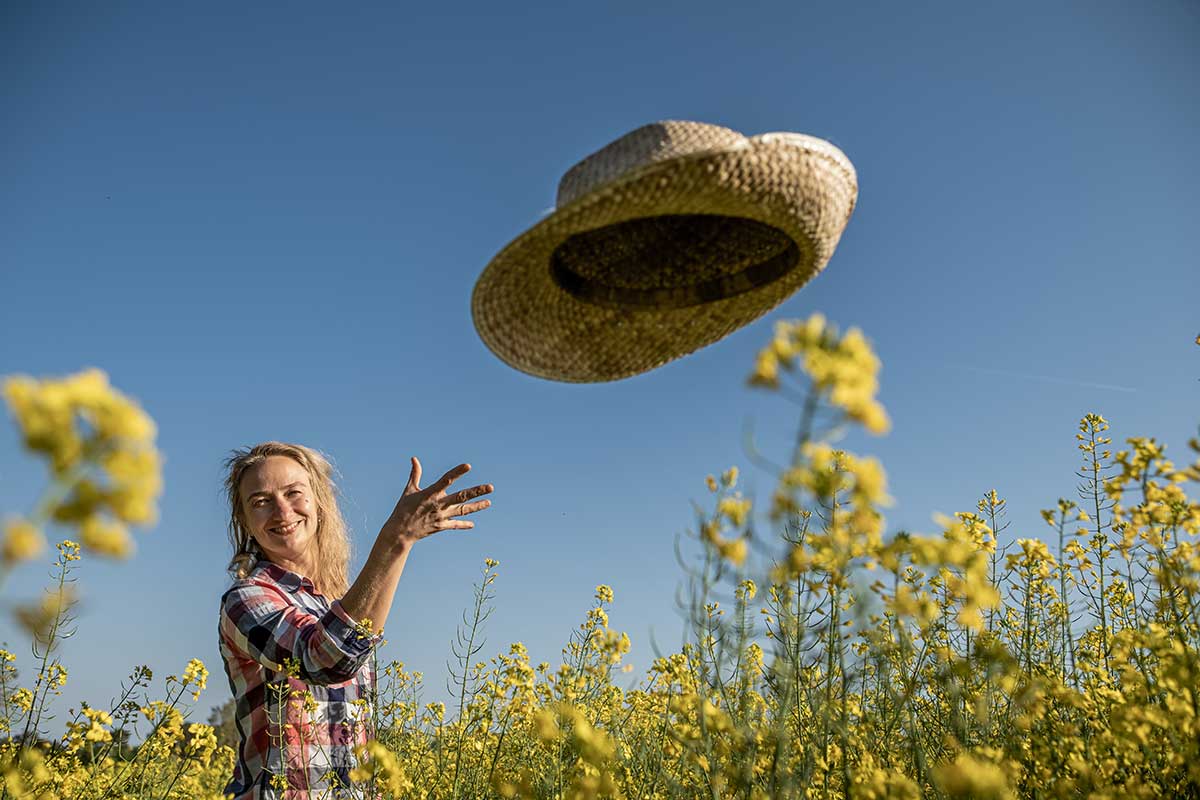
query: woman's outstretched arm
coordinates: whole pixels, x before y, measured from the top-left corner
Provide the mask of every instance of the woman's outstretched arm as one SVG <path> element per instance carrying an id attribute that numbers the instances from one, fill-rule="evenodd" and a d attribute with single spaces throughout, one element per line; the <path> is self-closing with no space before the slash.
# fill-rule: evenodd
<path id="1" fill-rule="evenodd" d="M 482 484 L 450 494 L 445 493 L 453 481 L 470 471 L 469 464 L 461 464 L 451 469 L 436 482 L 425 489 L 420 488 L 421 468 L 419 460 L 414 457 L 408 482 L 391 515 L 380 531 L 363 568 L 341 601 L 342 608 L 357 620 L 370 619 L 373 633 L 382 632 L 390 610 L 396 589 L 412 546 L 418 541 L 441 530 L 474 528 L 473 522 L 456 518 L 490 507 L 490 500 L 471 501 L 494 490 L 492 484 Z"/>

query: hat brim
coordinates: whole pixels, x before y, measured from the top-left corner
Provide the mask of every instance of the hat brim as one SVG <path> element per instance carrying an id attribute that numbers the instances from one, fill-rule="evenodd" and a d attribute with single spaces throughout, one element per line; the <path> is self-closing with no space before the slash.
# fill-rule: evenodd
<path id="1" fill-rule="evenodd" d="M 857 181 L 853 166 L 841 151 L 821 139 L 792 135 L 773 139 L 769 136 L 752 138 L 742 147 L 681 157 L 648 165 L 553 212 L 520 235 L 490 261 L 475 285 L 470 305 L 475 326 L 484 344 L 506 364 L 534 376 L 565 382 L 607 382 L 646 372 L 714 342 L 772 310 L 822 270 L 832 254 L 857 200 Z M 730 296 L 683 307 L 626 307 L 588 302 L 567 291 L 554 276 L 550 263 L 557 248 L 575 235 L 639 219 L 672 215 L 712 215 L 764 223 L 794 241 L 799 253 L 793 266 L 766 284 Z"/>

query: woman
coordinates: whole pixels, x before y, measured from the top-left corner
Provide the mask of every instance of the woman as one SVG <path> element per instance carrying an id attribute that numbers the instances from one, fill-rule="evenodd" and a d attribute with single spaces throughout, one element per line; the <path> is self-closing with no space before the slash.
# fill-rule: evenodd
<path id="1" fill-rule="evenodd" d="M 487 508 L 491 501 L 475 499 L 494 490 L 490 483 L 446 494 L 452 482 L 469 471 L 469 464 L 459 464 L 426 489 L 420 489 L 421 465 L 414 457 L 408 482 L 353 585 L 348 583 L 349 537 L 336 501 L 331 465 L 320 453 L 300 445 L 269 442 L 235 452 L 227 462 L 226 489 L 230 505 L 229 535 L 235 552 L 229 568 L 237 578 L 222 598 L 219 625 L 220 648 L 236 704 L 236 722 L 241 740 L 233 777 L 224 792 L 237 800 L 301 800 L 320 797 L 362 797 L 365 790 L 353 787 L 348 774 L 355 765 L 353 749 L 373 735 L 370 704 L 376 686 L 371 653 L 382 632 L 412 544 L 440 530 L 473 528 L 473 522 L 457 518 Z"/>

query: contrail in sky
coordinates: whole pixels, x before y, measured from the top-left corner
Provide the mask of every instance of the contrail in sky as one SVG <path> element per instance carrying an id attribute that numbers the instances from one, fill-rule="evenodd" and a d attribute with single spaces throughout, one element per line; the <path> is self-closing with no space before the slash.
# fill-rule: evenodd
<path id="1" fill-rule="evenodd" d="M 998 369 L 961 365 L 949 365 L 955 368 L 988 374 L 999 375 L 1066 385 L 1082 387 L 1133 393 L 1139 389 L 1124 386 L 1071 380 L 1063 378 Z"/>

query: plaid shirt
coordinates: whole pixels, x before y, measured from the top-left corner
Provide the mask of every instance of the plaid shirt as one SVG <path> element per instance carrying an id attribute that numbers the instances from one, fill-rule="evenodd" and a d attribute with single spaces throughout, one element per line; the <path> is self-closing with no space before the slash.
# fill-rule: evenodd
<path id="1" fill-rule="evenodd" d="M 363 798 L 370 794 L 364 786 L 352 787 L 348 773 L 356 764 L 353 748 L 374 736 L 370 707 L 375 691 L 375 674 L 371 653 L 380 636 L 363 636 L 338 599 L 330 603 L 308 579 L 261 559 L 246 578 L 238 579 L 222 597 L 219 624 L 219 645 L 236 705 L 236 724 L 241 740 L 234 773 L 224 792 L 237 800 L 316 800 L 320 798 Z"/>

